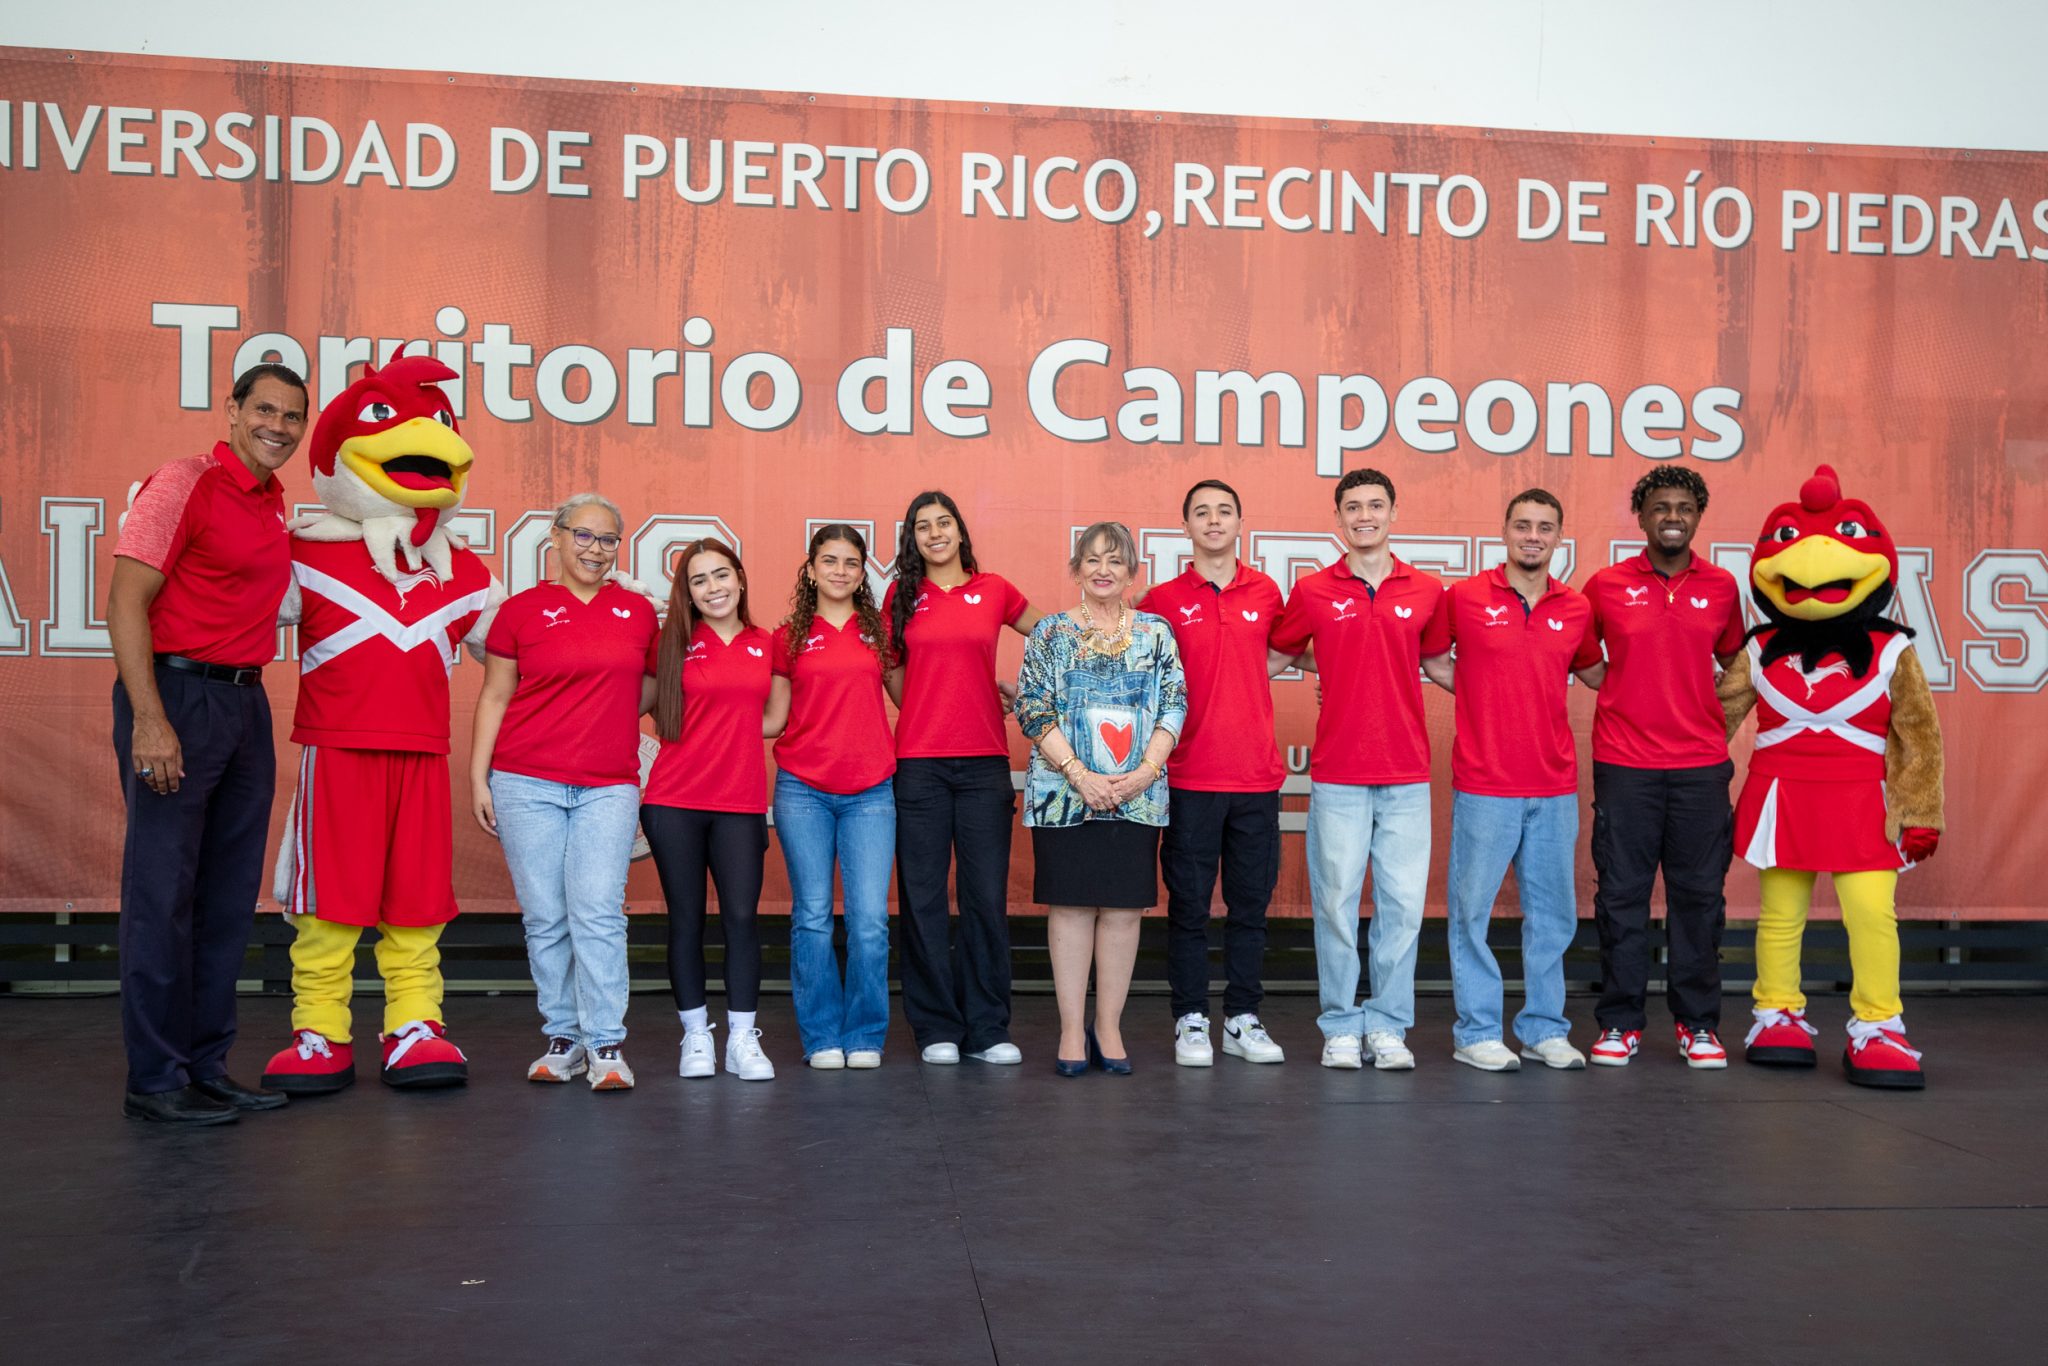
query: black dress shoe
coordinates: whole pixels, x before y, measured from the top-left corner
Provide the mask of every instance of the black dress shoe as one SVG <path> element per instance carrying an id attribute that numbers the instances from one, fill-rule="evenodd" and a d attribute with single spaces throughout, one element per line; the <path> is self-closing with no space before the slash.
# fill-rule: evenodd
<path id="1" fill-rule="evenodd" d="M 255 1111 L 281 1108 L 288 1103 L 288 1096 L 281 1091 L 248 1088 L 224 1074 L 217 1077 L 193 1082 L 193 1088 L 239 1111 Z"/>
<path id="2" fill-rule="evenodd" d="M 192 1085 L 177 1090 L 158 1093 L 125 1093 L 122 1112 L 129 1118 L 164 1123 L 199 1126 L 235 1123 L 240 1116 L 234 1108 Z"/>

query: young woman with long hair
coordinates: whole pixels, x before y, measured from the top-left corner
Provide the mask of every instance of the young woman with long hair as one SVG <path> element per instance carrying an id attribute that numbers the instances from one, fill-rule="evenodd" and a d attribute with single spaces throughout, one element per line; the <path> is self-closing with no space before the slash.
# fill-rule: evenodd
<path id="1" fill-rule="evenodd" d="M 813 532 L 797 579 L 791 615 L 773 637 L 771 659 L 776 697 L 787 699 L 788 723 L 776 746 L 775 817 L 792 893 L 791 977 L 796 1017 L 807 1062 L 815 1069 L 878 1068 L 889 1022 L 887 885 L 895 846 L 896 816 L 890 781 L 896 765 L 882 682 L 890 656 L 889 630 L 866 581 L 866 538 L 853 526 L 828 523 Z M 833 886 L 835 862 L 843 884 L 847 947 L 843 982 L 833 943 Z"/>
<path id="2" fill-rule="evenodd" d="M 953 1064 L 965 1055 L 990 1063 L 1017 1064 L 1022 1055 L 1009 1038 L 1011 971 L 1006 899 L 1015 803 L 1003 715 L 1007 708 L 995 678 L 996 645 L 1005 627 L 1027 635 L 1040 616 L 1009 581 L 979 568 L 966 522 L 954 500 L 941 490 L 917 493 L 904 514 L 896 560 L 897 576 L 884 601 L 897 654 L 886 685 L 900 709 L 896 735 L 897 862 L 904 1009 L 926 1063 Z M 956 875 L 959 927 L 949 944 L 948 871 Z"/>
<path id="3" fill-rule="evenodd" d="M 755 1023 L 761 975 L 761 952 L 757 918 L 767 840 L 767 769 L 762 739 L 781 735 L 788 706 L 788 690 L 773 688 L 770 634 L 752 623 L 746 573 L 737 551 L 717 539 L 704 537 L 681 548 L 664 627 L 649 652 L 648 671 L 656 676 L 654 722 L 661 747 L 643 795 L 640 814 L 669 910 L 669 978 L 684 1032 L 678 1068 L 683 1078 L 711 1077 L 718 1071 L 708 1006 L 703 936 L 707 909 L 706 878 L 715 884 L 726 948 L 723 971 L 727 1002 L 726 1071 L 744 1081 L 766 1081 L 775 1075 Z"/>

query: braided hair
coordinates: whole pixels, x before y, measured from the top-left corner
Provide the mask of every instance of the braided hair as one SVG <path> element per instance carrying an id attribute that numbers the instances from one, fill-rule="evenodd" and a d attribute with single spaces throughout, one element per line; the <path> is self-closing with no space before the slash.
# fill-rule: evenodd
<path id="1" fill-rule="evenodd" d="M 805 560 L 799 568 L 791 601 L 792 609 L 785 628 L 787 647 L 792 656 L 800 652 L 815 618 L 819 597 L 810 567 L 820 548 L 829 542 L 842 541 L 852 544 L 863 561 L 867 559 L 867 540 L 857 528 L 845 523 L 830 523 L 818 527 L 810 537 Z M 853 605 L 863 638 L 874 652 L 882 668 L 890 668 L 890 635 L 864 572 L 853 596 Z"/>
<path id="2" fill-rule="evenodd" d="M 927 574 L 927 565 L 916 541 L 915 520 L 919 511 L 936 503 L 952 516 L 958 529 L 959 557 L 963 569 L 970 575 L 979 572 L 969 531 L 955 501 L 942 490 L 928 490 L 917 494 L 910 502 L 902 521 L 896 560 L 896 586 L 890 614 L 891 635 L 897 663 L 907 662 L 908 648 L 906 630 Z"/>

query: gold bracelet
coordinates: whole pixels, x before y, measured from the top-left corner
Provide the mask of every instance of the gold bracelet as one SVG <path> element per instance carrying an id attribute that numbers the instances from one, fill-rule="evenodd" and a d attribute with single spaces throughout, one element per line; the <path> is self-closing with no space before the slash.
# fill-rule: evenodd
<path id="1" fill-rule="evenodd" d="M 1079 765 L 1085 767 L 1077 754 L 1070 754 L 1069 758 L 1058 765 L 1056 770 L 1063 774 L 1067 772 L 1070 766 Z"/>

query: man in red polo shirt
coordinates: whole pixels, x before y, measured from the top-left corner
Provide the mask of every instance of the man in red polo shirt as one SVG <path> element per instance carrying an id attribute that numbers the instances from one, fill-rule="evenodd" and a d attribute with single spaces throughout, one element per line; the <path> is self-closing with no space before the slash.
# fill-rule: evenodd
<path id="1" fill-rule="evenodd" d="M 1360 1070 L 1367 1050 L 1376 1070 L 1408 1070 L 1415 1064 L 1404 1037 L 1414 1022 L 1414 978 L 1431 844 L 1430 753 L 1418 668 L 1424 660 L 1444 655 L 1451 647 L 1443 586 L 1437 578 L 1394 557 L 1388 540 L 1397 513 L 1392 479 L 1376 469 L 1354 469 L 1340 478 L 1335 491 L 1337 529 L 1348 547 L 1342 559 L 1296 582 L 1272 646 L 1283 656 L 1311 650 L 1320 681 L 1321 702 L 1312 754 L 1307 846 L 1326 1068 Z M 1359 1002 L 1358 910 L 1369 864 L 1375 905 L 1369 945 L 1371 997 Z"/>
<path id="2" fill-rule="evenodd" d="M 1579 822 L 1577 756 L 1566 705 L 1570 676 L 1601 661 L 1587 599 L 1550 574 L 1549 567 L 1562 533 L 1563 509 L 1553 494 L 1532 487 L 1511 499 L 1505 518 L 1506 564 L 1451 587 L 1447 596 L 1456 657 L 1425 662 L 1432 680 L 1454 688 L 1453 817 L 1448 876 L 1448 933 L 1456 1013 L 1454 1059 L 1485 1071 L 1517 1070 L 1523 1057 L 1557 1069 L 1583 1069 L 1585 1059 L 1568 1041 L 1563 962 L 1577 926 L 1574 865 Z M 1486 936 L 1494 902 L 1510 865 L 1516 874 L 1521 913 L 1525 1003 L 1514 1022 L 1521 1058 L 1503 1043 L 1503 981 Z"/>
<path id="3" fill-rule="evenodd" d="M 1281 613 L 1281 596 L 1274 580 L 1235 557 L 1242 521 L 1239 495 L 1221 480 L 1204 479 L 1184 495 L 1182 519 L 1193 546 L 1192 564 L 1182 575 L 1154 587 L 1138 606 L 1165 619 L 1172 629 L 1187 677 L 1189 715 L 1169 767 L 1170 817 L 1160 848 L 1161 873 L 1168 891 L 1168 975 L 1176 1027 L 1175 1058 L 1183 1067 L 1213 1065 L 1208 1013 L 1208 926 L 1212 894 L 1221 873 L 1225 906 L 1224 1052 L 1255 1063 L 1283 1063 L 1284 1052 L 1259 1022 L 1267 911 L 1279 870 L 1279 789 L 1286 773 L 1276 745 L 1269 670 L 1269 637 Z"/>
<path id="4" fill-rule="evenodd" d="M 1600 690 L 1593 728 L 1595 917 L 1601 948 L 1603 992 L 1595 1014 L 1601 1033 L 1589 1052 L 1595 1065 L 1626 1066 L 1640 1045 L 1650 964 L 1650 895 L 1661 863 L 1666 890 L 1666 995 L 1681 1053 L 1692 1068 L 1725 1069 L 1728 1057 L 1717 1036 L 1721 1004 L 1719 946 L 1725 914 L 1724 879 L 1732 857 L 1731 764 L 1714 679 L 1743 643 L 1744 627 L 1735 578 L 1690 549 L 1709 495 L 1703 479 L 1690 468 L 1660 465 L 1635 484 L 1630 501 L 1646 540 L 1645 552 L 1596 572 L 1584 587 L 1608 661 L 1587 674 Z"/>
<path id="5" fill-rule="evenodd" d="M 264 364 L 242 374 L 223 406 L 229 437 L 207 453 L 166 463 L 141 485 L 123 522 L 106 611 L 119 678 L 113 690 L 114 738 L 127 810 L 119 927 L 123 1028 L 128 1067 L 124 1112 L 132 1118 L 201 1126 L 229 1122 L 241 1111 L 280 1107 L 284 1095 L 243 1087 L 227 1075 L 225 1059 L 236 1035 L 236 987 L 257 903 L 276 774 L 270 711 L 260 672 L 276 653 L 277 615 L 291 576 L 282 490 L 277 475 L 304 435 L 308 401 L 304 380 L 284 365 Z"/>

